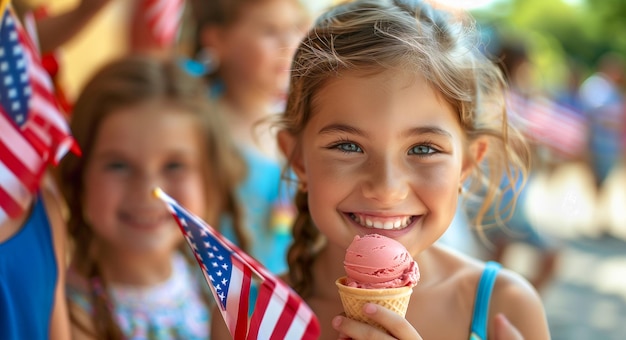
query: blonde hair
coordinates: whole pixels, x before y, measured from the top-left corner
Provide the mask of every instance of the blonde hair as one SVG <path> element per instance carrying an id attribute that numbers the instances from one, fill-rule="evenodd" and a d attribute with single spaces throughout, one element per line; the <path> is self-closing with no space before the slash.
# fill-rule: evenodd
<path id="1" fill-rule="evenodd" d="M 221 199 L 218 213 L 230 216 L 240 245 L 246 250 L 249 246 L 248 236 L 243 228 L 241 208 L 236 198 L 235 188 L 245 176 L 245 164 L 231 140 L 225 124 L 217 113 L 212 110 L 206 97 L 205 88 L 201 82 L 185 73 L 174 61 L 163 61 L 145 56 L 136 55 L 122 58 L 107 65 L 94 75 L 84 88 L 76 102 L 72 115 L 70 126 L 74 136 L 82 151 L 82 157 L 67 155 L 59 165 L 57 177 L 70 212 L 68 227 L 73 246 L 70 254 L 76 270 L 93 283 L 91 288 L 94 308 L 93 320 L 98 338 L 119 339 L 123 337 L 107 305 L 106 296 L 106 283 L 101 276 L 97 255 L 93 253 L 93 246 L 96 236 L 83 215 L 82 196 L 85 189 L 84 176 L 86 167 L 89 162 L 97 133 L 102 123 L 114 111 L 154 100 L 164 100 L 196 118 L 204 139 L 205 158 L 203 164 L 205 175 L 205 193 L 217 192 Z"/>
<path id="2" fill-rule="evenodd" d="M 483 136 L 491 140 L 483 168 L 476 166 L 471 178 L 470 191 L 486 186 L 486 193 L 476 218 L 476 224 L 481 225 L 484 215 L 499 194 L 499 186 L 502 176 L 525 176 L 529 165 L 529 152 L 521 135 L 508 124 L 504 102 L 505 82 L 498 67 L 478 50 L 478 40 L 472 20 L 437 10 L 423 1 L 365 0 L 338 5 L 319 17 L 296 51 L 292 66 L 290 89 L 285 112 L 280 121 L 281 128 L 299 139 L 312 114 L 312 103 L 315 96 L 328 80 L 348 71 L 379 73 L 390 68 L 421 74 L 454 110 L 469 142 Z M 296 198 L 298 213 L 293 229 L 294 242 L 288 254 L 291 281 L 295 290 L 306 297 L 311 293 L 312 265 L 325 240 L 312 221 L 308 209 L 306 192 L 298 192 Z"/>

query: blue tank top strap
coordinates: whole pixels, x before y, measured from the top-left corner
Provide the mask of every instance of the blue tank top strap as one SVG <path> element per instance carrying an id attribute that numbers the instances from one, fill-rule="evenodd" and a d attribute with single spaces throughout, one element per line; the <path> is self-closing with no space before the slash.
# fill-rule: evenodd
<path id="1" fill-rule="evenodd" d="M 487 340 L 487 329 L 489 309 L 490 300 L 492 292 L 498 273 L 502 267 L 498 262 L 489 261 L 486 265 L 479 282 L 475 300 L 471 328 L 470 340 Z"/>

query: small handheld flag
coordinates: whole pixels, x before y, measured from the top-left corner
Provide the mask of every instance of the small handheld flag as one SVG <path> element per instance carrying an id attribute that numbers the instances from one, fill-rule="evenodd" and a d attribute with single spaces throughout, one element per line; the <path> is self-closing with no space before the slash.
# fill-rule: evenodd
<path id="1" fill-rule="evenodd" d="M 38 188 L 41 177 L 48 163 L 56 164 L 70 149 L 77 154 L 81 153 L 72 136 L 64 116 L 58 109 L 53 94 L 52 84 L 48 75 L 42 67 L 37 48 L 11 10 L 10 6 L 3 4 L 0 16 L 0 223 L 9 218 L 15 218 L 24 213 L 32 195 Z"/>
<path id="2" fill-rule="evenodd" d="M 318 339 L 320 332 L 318 320 L 305 302 L 287 285 L 268 271 L 259 263 L 236 246 L 199 218 L 186 210 L 160 189 L 155 189 L 154 194 L 165 202 L 178 224 L 194 254 L 217 303 L 227 326 L 234 339 Z M 260 282 L 259 294 L 251 318 L 248 317 L 250 289 L 253 278 L 258 278 Z"/>

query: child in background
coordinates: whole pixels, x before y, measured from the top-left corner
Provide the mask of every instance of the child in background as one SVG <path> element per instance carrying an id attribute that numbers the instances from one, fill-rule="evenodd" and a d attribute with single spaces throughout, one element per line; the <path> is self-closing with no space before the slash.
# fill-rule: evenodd
<path id="1" fill-rule="evenodd" d="M 7 219 L 0 223 L 0 338 L 7 340 L 34 339 L 68 339 L 70 335 L 66 301 L 64 292 L 66 263 L 65 259 L 66 227 L 62 214 L 62 200 L 50 176 L 45 175 L 39 191 L 30 204 L 31 208 L 27 213 L 16 219 Z"/>
<path id="2" fill-rule="evenodd" d="M 493 263 L 485 264 L 435 243 L 449 226 L 457 208 L 458 197 L 466 180 L 488 181 L 488 192 L 477 219 L 498 196 L 499 179 L 512 168 L 525 174 L 528 168 L 528 152 L 521 137 L 508 125 L 504 105 L 504 81 L 497 67 L 480 53 L 469 19 L 436 10 L 423 1 L 362 0 L 341 5 L 322 15 L 300 45 L 294 57 L 290 91 L 279 137 L 279 143 L 299 181 L 296 199 L 299 214 L 294 225 L 294 242 L 289 252 L 289 282 L 306 300 L 321 321 L 322 339 L 351 338 L 448 339 L 549 339 L 549 333 L 541 301 L 533 287 L 520 276 Z M 386 332 L 340 315 L 343 310 L 334 280 L 345 274 L 343 263 L 345 251 L 355 235 L 378 233 L 399 241 L 409 250 L 420 267 L 421 279 L 413 291 L 405 319 L 376 304 L 365 304 L 364 312 L 385 328 Z"/>
<path id="3" fill-rule="evenodd" d="M 158 186 L 190 210 L 216 227 L 222 214 L 230 216 L 240 244 L 247 245 L 247 239 L 242 231 L 234 188 L 245 174 L 245 168 L 218 113 L 212 111 L 206 99 L 202 84 L 187 75 L 176 63 L 137 56 L 128 56 L 101 69 L 84 88 L 76 103 L 70 126 L 83 152 L 83 157 L 66 157 L 60 165 L 60 183 L 70 211 L 69 230 L 73 240 L 67 286 L 73 337 L 105 339 L 168 339 L 172 338 L 203 339 L 208 338 L 210 307 L 202 276 L 193 257 L 187 261 L 185 256 L 190 254 L 178 227 L 163 203 L 151 193 Z"/>
<path id="4" fill-rule="evenodd" d="M 196 44 L 197 53 L 203 64 L 211 91 L 210 96 L 218 100 L 220 108 L 224 113 L 229 127 L 246 160 L 249 175 L 238 191 L 246 211 L 246 225 L 254 235 L 250 253 L 275 274 L 287 271 L 286 250 L 291 241 L 289 227 L 295 210 L 291 202 L 292 195 L 281 181 L 282 162 L 280 158 L 274 134 L 268 129 L 257 129 L 257 124 L 282 110 L 288 84 L 291 59 L 302 32 L 302 25 L 306 22 L 305 11 L 297 0 L 223 0 L 209 1 L 197 0 L 190 3 L 197 29 Z M 224 230 L 224 235 L 232 239 L 232 232 Z"/>
<path id="5" fill-rule="evenodd" d="M 70 339 L 70 329 L 65 296 L 65 279 L 66 263 L 65 254 L 66 226 L 62 215 L 63 207 L 62 200 L 54 182 L 46 170 L 42 178 L 37 178 L 37 191 L 33 195 L 24 189 L 22 197 L 7 197 L 25 188 L 12 173 L 24 161 L 32 167 L 35 163 L 27 156 L 21 160 L 13 159 L 11 151 L 4 150 L 5 143 L 24 155 L 29 155 L 28 149 L 20 145 L 24 141 L 19 141 L 3 126 L 0 133 L 3 138 L 0 155 L 0 187 L 14 189 L 6 191 L 2 189 L 2 204 L 18 199 L 15 203 L 21 205 L 24 212 L 15 217 L 9 217 L 0 208 L 0 339 L 6 340 L 37 339 Z M 0 21 L 5 21 L 0 30 L 5 34 L 0 37 L 2 47 L 2 77 L 11 78 L 12 68 L 18 60 L 15 56 L 23 53 L 25 47 L 18 49 L 12 48 L 10 58 L 7 47 L 14 43 L 11 27 L 16 25 L 7 23 L 10 18 L 15 18 L 14 22 L 20 21 L 35 46 L 45 53 L 60 46 L 78 33 L 109 0 L 86 0 L 67 12 L 35 22 L 26 1 L 0 1 Z M 11 95 L 7 96 L 5 90 L 22 91 L 14 84 L 6 81 L 1 85 L 4 98 L 0 115 L 10 119 L 11 115 L 4 105 L 13 100 Z M 63 119 L 56 110 L 47 107 L 46 119 Z M 41 129 L 39 137 L 55 142 L 58 136 L 49 135 L 48 129 Z M 30 109 L 32 105 L 23 105 L 22 108 L 29 107 L 20 115 L 27 116 L 34 113 Z M 46 76 L 38 73 L 39 87 Z M 40 35 L 38 40 L 36 32 L 30 32 L 29 28 L 37 29 Z M 56 145 L 52 145 L 50 152 L 54 155 Z M 25 173 L 39 170 L 31 169 L 21 170 Z M 26 63 L 26 68 L 34 67 L 32 63 Z"/>

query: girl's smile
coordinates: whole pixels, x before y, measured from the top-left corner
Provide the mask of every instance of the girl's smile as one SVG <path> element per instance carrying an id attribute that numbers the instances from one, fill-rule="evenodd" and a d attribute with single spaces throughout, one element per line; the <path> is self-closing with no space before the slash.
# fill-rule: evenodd
<path id="1" fill-rule="evenodd" d="M 416 216 L 411 215 L 405 216 L 379 216 L 356 213 L 349 213 L 348 216 L 354 221 L 360 225 L 367 228 L 385 230 L 398 230 L 403 229 L 409 226 L 414 220 Z"/>
<path id="2" fill-rule="evenodd" d="M 118 218 L 121 223 L 125 224 L 134 229 L 145 230 L 154 230 L 162 227 L 171 228 L 174 221 L 170 213 L 166 211 L 145 214 L 132 211 L 125 210 L 118 213 Z"/>

